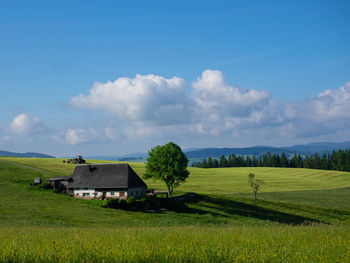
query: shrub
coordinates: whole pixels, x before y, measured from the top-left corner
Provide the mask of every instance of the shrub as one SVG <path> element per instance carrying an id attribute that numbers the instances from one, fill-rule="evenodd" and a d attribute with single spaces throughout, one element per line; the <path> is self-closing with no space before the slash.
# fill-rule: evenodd
<path id="1" fill-rule="evenodd" d="M 127 210 L 128 209 L 128 205 L 126 201 L 127 200 L 121 199 L 109 199 L 107 202 L 106 207 L 110 208 L 119 209 Z"/>
<path id="2" fill-rule="evenodd" d="M 40 186 L 43 188 L 49 190 L 49 189 L 53 189 L 53 187 L 49 184 L 46 182 L 45 182 Z"/>
<path id="3" fill-rule="evenodd" d="M 106 204 L 105 207 L 110 208 L 126 210 L 133 210 L 131 211 L 140 210 L 150 209 L 152 210 L 167 209 L 171 207 L 173 203 L 174 202 L 170 199 L 166 197 L 162 198 L 163 197 L 152 196 L 144 197 L 140 199 L 137 199 L 133 196 L 126 200 L 113 199 L 109 199 Z"/>
<path id="4" fill-rule="evenodd" d="M 126 202 L 129 206 L 135 204 L 136 202 L 136 198 L 133 196 L 129 197 L 126 201 Z"/>
<path id="5" fill-rule="evenodd" d="M 119 200 L 117 199 L 109 199 L 107 202 L 106 207 L 111 208 L 117 208 L 118 206 Z"/>

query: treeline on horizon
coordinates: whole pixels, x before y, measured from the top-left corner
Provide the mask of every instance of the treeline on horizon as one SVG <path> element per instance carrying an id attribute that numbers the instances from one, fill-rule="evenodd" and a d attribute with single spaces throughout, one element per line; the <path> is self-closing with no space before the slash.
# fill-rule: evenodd
<path id="1" fill-rule="evenodd" d="M 256 155 L 250 156 L 237 155 L 233 154 L 226 158 L 223 154 L 220 159 L 209 157 L 199 162 L 194 162 L 191 167 L 209 168 L 232 167 L 280 167 L 299 168 L 320 169 L 327 170 L 350 171 L 350 150 L 348 149 L 344 150 L 340 149 L 336 151 L 331 152 L 333 153 L 323 154 L 322 157 L 317 153 L 303 157 L 299 154 L 294 154 L 291 158 L 287 158 L 284 152 L 281 155 L 268 153 L 257 156 Z"/>

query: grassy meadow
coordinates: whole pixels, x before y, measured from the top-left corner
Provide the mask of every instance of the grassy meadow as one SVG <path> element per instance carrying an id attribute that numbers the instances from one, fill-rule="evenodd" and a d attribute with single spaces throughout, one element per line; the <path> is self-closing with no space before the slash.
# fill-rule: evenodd
<path id="1" fill-rule="evenodd" d="M 262 227 L 252 226 L 239 228 L 235 227 L 186 227 L 163 228 L 120 228 L 116 227 L 112 229 L 106 228 L 40 228 L 36 227 L 4 229 L 1 233 L 0 246 L 0 261 L 23 262 L 348 262 L 350 255 L 350 247 L 349 230 L 340 227 L 314 226 L 302 226 L 298 227 L 288 226 Z"/>
<path id="2" fill-rule="evenodd" d="M 62 159 L 51 159 L 0 157 L 0 262 L 346 262 L 350 257 L 350 173 L 335 171 L 283 168 L 225 168 L 211 169 L 189 168 L 191 173 L 188 181 L 177 189 L 175 193 L 195 192 L 199 197 L 171 211 L 149 212 L 134 212 L 103 208 L 104 201 L 96 200 L 78 200 L 63 194 L 57 194 L 52 191 L 29 187 L 29 183 L 36 177 L 49 177 L 57 175 L 69 175 L 73 172 L 75 165 L 62 163 Z M 259 200 L 253 201 L 252 195 L 247 183 L 248 172 L 254 172 L 257 178 L 265 180 L 265 184 L 258 195 Z M 129 163 L 140 176 L 144 170 L 144 163 Z M 161 182 L 146 181 L 149 188 L 166 189 Z M 91 163 L 110 162 L 104 161 L 87 160 Z"/>

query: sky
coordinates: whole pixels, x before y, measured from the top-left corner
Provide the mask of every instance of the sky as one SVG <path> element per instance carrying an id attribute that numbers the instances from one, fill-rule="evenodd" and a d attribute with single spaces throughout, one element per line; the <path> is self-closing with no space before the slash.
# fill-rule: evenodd
<path id="1" fill-rule="evenodd" d="M 145 152 L 152 147 L 172 141 L 184 148 L 227 147 L 245 147 L 257 145 L 283 146 L 322 141 L 350 141 L 350 1 L 119 1 L 12 1 L 0 0 L 0 150 L 23 152 L 41 152 L 61 157 L 76 155 L 117 155 L 135 152 Z"/>

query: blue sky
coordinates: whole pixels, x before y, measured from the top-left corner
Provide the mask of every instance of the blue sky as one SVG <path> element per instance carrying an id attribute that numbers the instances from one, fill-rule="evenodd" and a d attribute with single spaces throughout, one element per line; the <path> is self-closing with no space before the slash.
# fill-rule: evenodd
<path id="1" fill-rule="evenodd" d="M 19 151 L 39 151 L 61 156 L 76 154 L 117 154 L 146 150 L 153 146 L 172 140 L 184 147 L 249 146 L 256 144 L 285 145 L 322 140 L 333 141 L 350 140 L 350 129 L 347 125 L 350 101 L 347 97 L 350 90 L 347 83 L 350 79 L 350 23 L 348 17 L 350 6 L 348 1 L 57 1 L 0 1 L 0 83 L 2 102 L 0 106 L 0 149 Z M 127 78 L 131 84 L 127 87 L 120 81 L 108 87 L 107 82 Z M 89 93 L 96 81 L 97 96 Z M 182 80 L 178 84 L 170 80 L 175 76 Z"/>

